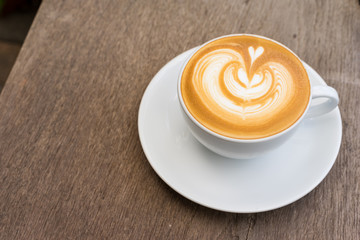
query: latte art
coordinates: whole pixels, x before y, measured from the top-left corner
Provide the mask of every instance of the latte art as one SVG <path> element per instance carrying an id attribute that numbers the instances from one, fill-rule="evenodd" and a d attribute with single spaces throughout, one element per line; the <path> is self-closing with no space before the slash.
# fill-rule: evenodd
<path id="1" fill-rule="evenodd" d="M 214 51 L 203 56 L 197 63 L 194 70 L 193 80 L 195 89 L 210 108 L 221 108 L 224 114 L 229 113 L 236 115 L 244 119 L 251 117 L 260 117 L 256 115 L 266 115 L 277 109 L 282 105 L 286 104 L 286 100 L 293 92 L 291 76 L 285 67 L 278 63 L 274 62 L 268 62 L 256 69 L 252 69 L 253 63 L 264 52 L 264 48 L 258 47 L 255 52 L 253 47 L 248 47 L 251 60 L 249 68 L 247 68 L 243 56 L 234 50 L 225 48 Z M 254 74 L 249 76 L 247 69 Z"/>
<path id="2" fill-rule="evenodd" d="M 237 36 L 214 41 L 197 51 L 184 69 L 181 88 L 184 101 L 191 114 L 206 127 L 225 136 L 248 139 L 269 136 L 285 129 L 299 118 L 305 109 L 309 100 L 310 88 L 306 73 L 299 60 L 288 50 L 265 39 L 253 41 L 250 36 Z M 282 128 L 276 127 L 281 124 Z M 299 94 L 302 95 L 300 101 Z"/>

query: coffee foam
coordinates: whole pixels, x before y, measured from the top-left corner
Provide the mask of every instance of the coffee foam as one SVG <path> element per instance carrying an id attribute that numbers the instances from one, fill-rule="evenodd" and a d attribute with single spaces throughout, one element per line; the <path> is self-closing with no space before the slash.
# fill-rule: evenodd
<path id="1" fill-rule="evenodd" d="M 310 87 L 306 72 L 301 63 L 290 51 L 272 41 L 251 36 L 237 36 L 216 40 L 206 45 L 196 52 L 185 67 L 182 77 L 181 91 L 186 106 L 193 117 L 210 130 L 229 137 L 245 139 L 261 138 L 275 134 L 287 128 L 297 120 L 305 110 L 309 100 Z"/>

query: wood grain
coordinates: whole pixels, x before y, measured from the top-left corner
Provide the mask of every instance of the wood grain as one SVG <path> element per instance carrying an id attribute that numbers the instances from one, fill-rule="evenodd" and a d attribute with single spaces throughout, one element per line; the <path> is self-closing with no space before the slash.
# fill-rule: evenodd
<path id="1" fill-rule="evenodd" d="M 41 6 L 0 97 L 0 239 L 359 239 L 360 225 L 360 118 L 359 114 L 360 96 L 360 6 L 357 0 L 331 1 L 252 0 L 236 1 L 96 1 L 44 0 Z M 154 75 L 164 64 L 183 51 L 220 35 L 242 32 L 253 33 L 270 37 L 287 45 L 321 74 L 327 82 L 338 90 L 341 100 L 340 106 L 343 122 L 343 140 L 339 156 L 329 175 L 316 189 L 302 199 L 281 209 L 259 214 L 233 214 L 220 212 L 200 206 L 180 196 L 159 179 L 148 163 L 142 150 L 137 133 L 137 113 L 142 94 Z"/>

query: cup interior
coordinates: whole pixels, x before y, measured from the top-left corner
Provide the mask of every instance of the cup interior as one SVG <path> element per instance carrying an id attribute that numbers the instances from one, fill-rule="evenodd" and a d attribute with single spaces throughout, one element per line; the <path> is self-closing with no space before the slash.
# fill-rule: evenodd
<path id="1" fill-rule="evenodd" d="M 248 143 L 253 142 L 263 142 L 280 137 L 281 135 L 285 134 L 295 128 L 302 120 L 306 114 L 311 104 L 311 85 L 310 80 L 304 65 L 302 61 L 294 52 L 284 45 L 280 43 L 275 40 L 262 36 L 253 34 L 231 34 L 229 35 L 221 36 L 213 39 L 199 46 L 194 48 L 193 52 L 189 55 L 183 64 L 179 75 L 178 80 L 177 88 L 179 101 L 182 108 L 188 118 L 200 128 L 205 131 L 209 134 L 221 139 L 232 142 Z M 310 85 L 310 92 L 309 97 L 305 111 L 302 114 L 294 123 L 284 130 L 280 132 L 270 136 L 260 138 L 250 139 L 242 139 L 225 136 L 213 131 L 206 127 L 195 118 L 190 112 L 187 108 L 182 95 L 181 86 L 181 82 L 184 70 L 187 65 L 194 55 L 201 49 L 210 43 L 217 40 L 225 38 L 233 37 L 235 36 L 250 36 L 270 41 L 284 48 L 295 57 L 299 61 L 301 66 L 306 74 L 306 79 Z"/>

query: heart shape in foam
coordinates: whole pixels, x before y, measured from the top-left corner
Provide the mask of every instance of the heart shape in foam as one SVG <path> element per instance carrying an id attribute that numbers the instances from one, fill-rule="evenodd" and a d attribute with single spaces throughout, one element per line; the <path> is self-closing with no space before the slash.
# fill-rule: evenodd
<path id="1" fill-rule="evenodd" d="M 264 50 L 264 48 L 263 47 L 259 47 L 255 50 L 254 51 L 254 47 L 250 46 L 248 50 L 249 50 L 249 52 L 251 59 L 251 64 L 261 55 L 263 54 Z"/>
<path id="2" fill-rule="evenodd" d="M 245 88 L 250 88 L 256 86 L 262 82 L 264 76 L 261 74 L 254 74 L 254 75 L 250 82 L 248 76 L 248 75 L 245 69 L 247 68 L 240 68 L 238 71 L 238 75 L 237 73 L 239 80 L 247 87 Z M 260 57 L 263 52 L 264 52 L 264 48 L 263 47 L 259 47 L 255 50 L 252 46 L 248 48 L 251 59 L 251 66 L 255 60 L 259 57 Z"/>

